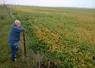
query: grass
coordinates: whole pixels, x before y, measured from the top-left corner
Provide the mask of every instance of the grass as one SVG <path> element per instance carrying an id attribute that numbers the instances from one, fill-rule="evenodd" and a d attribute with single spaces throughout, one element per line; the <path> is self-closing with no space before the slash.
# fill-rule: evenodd
<path id="1" fill-rule="evenodd" d="M 2 67 L 3 68 L 10 66 L 9 68 L 13 68 L 17 66 L 15 65 L 19 63 L 18 68 L 25 67 L 27 66 L 29 68 L 32 66 L 35 68 L 35 59 L 33 59 L 32 51 L 30 50 L 38 51 L 41 55 L 41 63 L 45 66 L 47 67 L 49 65 L 53 66 L 57 66 L 57 68 L 94 68 L 92 56 L 95 55 L 95 17 L 95 9 L 87 9 L 69 8 L 57 8 L 43 7 L 39 7 L 21 6 L 9 6 L 10 10 L 13 11 L 13 14 L 24 23 L 23 25 L 25 29 L 26 37 L 27 49 L 27 53 L 28 57 L 23 61 L 24 60 L 19 59 L 17 63 L 15 63 L 12 65 L 9 64 L 11 63 L 7 63 L 10 61 L 8 55 L 9 57 L 9 52 L 5 50 L 9 49 L 8 48 L 6 45 L 7 45 L 7 37 L 9 29 L 11 24 L 6 12 L 5 13 L 1 15 L 2 22 L 0 19 L 0 23 L 5 25 L 0 25 L 0 26 L 4 27 L 0 30 L 2 30 L 2 32 L 0 32 L 0 41 L 2 41 L 0 45 L 1 52 L 0 53 L 2 56 L 3 52 L 5 52 L 3 56 L 7 55 L 7 56 L 0 59 Z M 7 19 L 5 17 L 4 21 L 3 18 L 4 14 L 6 15 Z M 1 7 L 2 10 L 3 12 L 3 8 Z M 50 64 L 53 63 L 54 65 Z M 31 55 L 32 57 L 32 58 L 30 57 Z M 5 43 L 6 41 L 6 44 Z"/>
<path id="2" fill-rule="evenodd" d="M 0 18 L 0 66 L 1 68 L 5 68 L 6 67 L 7 68 L 7 66 L 9 66 L 9 63 L 7 63 L 8 60 L 9 60 L 9 57 L 11 57 L 9 56 L 9 47 L 8 47 L 7 38 L 8 38 L 8 32 L 9 32 L 10 24 L 12 24 L 10 23 L 10 19 L 9 19 L 6 11 L 4 11 L 4 8 L 2 6 L 0 6 L 0 16 L 1 18 Z M 6 63 L 5 63 L 6 62 Z"/>

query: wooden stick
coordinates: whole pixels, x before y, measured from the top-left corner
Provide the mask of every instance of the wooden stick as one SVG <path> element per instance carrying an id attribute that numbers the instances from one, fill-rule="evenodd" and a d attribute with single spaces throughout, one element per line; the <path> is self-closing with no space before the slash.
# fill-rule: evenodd
<path id="1" fill-rule="evenodd" d="M 25 33 L 23 31 L 23 35 L 24 47 L 24 56 L 26 56 L 26 44 L 25 37 Z"/>

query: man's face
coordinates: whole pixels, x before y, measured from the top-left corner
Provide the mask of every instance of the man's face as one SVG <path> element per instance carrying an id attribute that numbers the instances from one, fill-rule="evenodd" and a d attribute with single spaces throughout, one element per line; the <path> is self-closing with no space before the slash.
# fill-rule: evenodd
<path id="1" fill-rule="evenodd" d="M 20 27 L 21 26 L 21 22 L 18 20 L 15 21 L 16 26 Z"/>

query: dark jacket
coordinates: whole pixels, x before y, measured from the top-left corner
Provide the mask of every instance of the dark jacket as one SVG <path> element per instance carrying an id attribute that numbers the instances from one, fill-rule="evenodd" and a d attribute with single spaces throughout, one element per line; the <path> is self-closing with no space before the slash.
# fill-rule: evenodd
<path id="1" fill-rule="evenodd" d="M 13 23 L 10 30 L 8 38 L 8 43 L 14 43 L 19 41 L 20 39 L 20 32 L 23 32 L 24 30 L 24 28 L 22 27 L 17 27 L 15 23 Z"/>

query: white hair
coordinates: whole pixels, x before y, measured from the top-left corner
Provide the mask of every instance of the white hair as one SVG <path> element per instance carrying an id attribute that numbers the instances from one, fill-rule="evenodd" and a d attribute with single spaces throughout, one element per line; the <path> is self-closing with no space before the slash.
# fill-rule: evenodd
<path id="1" fill-rule="evenodd" d="M 19 20 L 15 20 L 15 25 L 18 21 L 20 24 L 20 21 Z"/>

